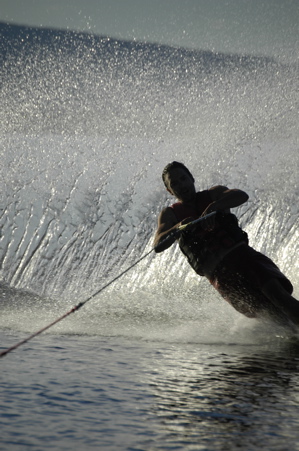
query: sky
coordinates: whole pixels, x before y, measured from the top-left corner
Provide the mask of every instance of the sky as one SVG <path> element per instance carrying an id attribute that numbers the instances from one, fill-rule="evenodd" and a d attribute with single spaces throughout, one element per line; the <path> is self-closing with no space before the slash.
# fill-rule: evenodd
<path id="1" fill-rule="evenodd" d="M 79 0 L 0 0 L 0 21 L 18 24 L 85 31 L 114 38 L 159 43 L 218 52 L 271 56 L 283 61 L 299 62 L 299 0 Z"/>

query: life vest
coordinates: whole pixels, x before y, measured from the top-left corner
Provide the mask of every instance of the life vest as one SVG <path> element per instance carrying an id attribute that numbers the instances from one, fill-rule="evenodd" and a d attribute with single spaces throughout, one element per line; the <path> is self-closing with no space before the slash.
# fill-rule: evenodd
<path id="1" fill-rule="evenodd" d="M 186 231 L 182 233 L 179 239 L 179 245 L 181 250 L 187 258 L 190 265 L 195 270 L 197 274 L 211 278 L 214 271 L 220 262 L 229 252 L 242 243 L 248 244 L 248 238 L 246 233 L 239 227 L 237 218 L 234 214 L 230 213 L 217 212 L 214 229 L 211 231 L 206 231 L 201 228 L 199 224 L 195 231 Z M 212 201 L 209 191 L 205 190 L 196 194 L 196 199 L 192 207 L 186 206 L 180 202 L 170 205 L 179 223 L 189 217 L 196 219 L 200 217 L 205 210 Z"/>

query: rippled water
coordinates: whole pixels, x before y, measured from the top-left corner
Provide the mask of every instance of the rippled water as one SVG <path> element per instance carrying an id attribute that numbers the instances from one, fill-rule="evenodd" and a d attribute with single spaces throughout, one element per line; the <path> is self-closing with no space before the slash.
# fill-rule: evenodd
<path id="1" fill-rule="evenodd" d="M 268 339 L 264 334 L 262 343 L 249 343 L 241 345 L 231 342 L 214 344 L 195 342 L 191 343 L 128 339 L 123 337 L 45 336 L 25 346 L 22 352 L 11 354 L 1 361 L 1 431 L 0 450 L 49 449 L 69 450 L 73 449 L 138 450 L 223 450 L 298 449 L 299 343 L 295 340 L 268 335 Z M 14 342 L 18 337 L 11 334 L 9 341 Z"/>

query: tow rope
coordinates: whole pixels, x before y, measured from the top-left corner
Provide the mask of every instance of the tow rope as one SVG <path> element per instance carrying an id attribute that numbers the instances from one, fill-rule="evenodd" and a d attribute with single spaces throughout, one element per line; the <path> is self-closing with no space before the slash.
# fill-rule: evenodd
<path id="1" fill-rule="evenodd" d="M 71 314 L 77 311 L 82 307 L 88 302 L 98 295 L 104 290 L 111 285 L 134 267 L 154 251 L 159 250 L 159 246 L 161 246 L 171 239 L 176 238 L 184 231 L 192 227 L 201 221 L 216 214 L 216 212 L 213 212 L 203 217 L 201 217 L 187 224 L 182 225 L 172 232 L 163 240 L 157 245 L 122 272 L 90 296 L 85 300 L 79 303 L 73 307 L 68 311 L 54 321 L 12 346 L 6 349 L 0 353 L 0 358 L 3 357 L 12 351 L 16 349 L 42 333 L 61 321 L 67 317 Z"/>

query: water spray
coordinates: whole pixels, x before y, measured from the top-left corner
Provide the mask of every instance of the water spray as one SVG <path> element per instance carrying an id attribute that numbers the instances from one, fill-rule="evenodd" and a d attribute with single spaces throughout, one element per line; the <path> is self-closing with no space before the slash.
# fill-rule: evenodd
<path id="1" fill-rule="evenodd" d="M 79 303 L 73 307 L 68 311 L 54 321 L 12 346 L 6 349 L 0 353 L 0 358 L 3 357 L 12 351 L 16 349 L 42 333 L 61 321 L 67 317 L 71 314 L 77 311 L 87 303 L 93 299 L 134 267 L 143 260 L 150 254 L 154 251 L 159 253 L 159 249 L 162 248 L 165 243 L 173 239 L 177 239 L 181 233 L 188 230 L 192 228 L 199 223 L 216 214 L 216 212 L 212 212 L 189 223 L 179 226 L 176 230 L 172 232 L 163 240 L 144 255 L 137 260 L 131 265 L 126 269 L 90 296 L 85 300 Z"/>

